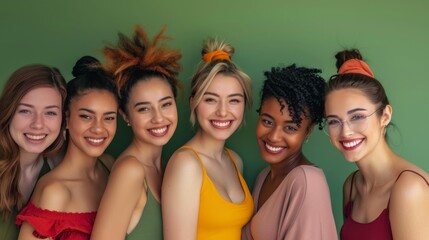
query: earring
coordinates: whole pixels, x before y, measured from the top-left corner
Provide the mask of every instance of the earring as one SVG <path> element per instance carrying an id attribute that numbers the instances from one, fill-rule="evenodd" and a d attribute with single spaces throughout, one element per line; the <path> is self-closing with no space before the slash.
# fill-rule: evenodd
<path id="1" fill-rule="evenodd" d="M 131 126 L 129 122 L 127 122 L 127 126 L 130 127 Z"/>
<path id="2" fill-rule="evenodd" d="M 305 144 L 308 143 L 309 139 L 307 137 L 304 142 Z"/>
<path id="3" fill-rule="evenodd" d="M 62 135 L 63 135 L 63 139 L 66 140 L 66 137 L 67 133 L 66 129 L 64 129 Z"/>
<path id="4" fill-rule="evenodd" d="M 389 125 L 385 124 L 384 127 L 384 135 L 386 135 L 387 130 L 387 126 Z"/>

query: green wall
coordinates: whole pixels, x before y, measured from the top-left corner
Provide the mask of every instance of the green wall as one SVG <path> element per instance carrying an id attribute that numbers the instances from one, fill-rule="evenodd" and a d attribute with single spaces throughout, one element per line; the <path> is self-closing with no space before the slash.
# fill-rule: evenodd
<path id="1" fill-rule="evenodd" d="M 243 0 L 193 1 L 189 0 L 173 1 L 140 1 L 136 0 L 122 1 L 81 0 L 69 1 L 50 0 L 32 1 L 17 1 L 3 0 L 0 4 L 0 89 L 15 68 L 31 63 L 43 63 L 58 67 L 67 79 L 71 79 L 71 70 L 77 58 L 87 54 L 102 58 L 100 50 L 107 42 L 116 42 L 118 31 L 130 34 L 134 24 L 140 24 L 152 35 L 158 32 L 162 25 L 167 24 L 167 35 L 175 37 L 170 45 L 183 50 L 183 70 L 180 77 L 188 87 L 191 74 L 200 60 L 201 41 L 208 36 L 217 36 L 227 40 L 236 47 L 235 62 L 252 77 L 254 85 L 255 105 L 251 111 L 247 112 L 246 124 L 228 141 L 228 145 L 241 155 L 245 164 L 244 175 L 251 187 L 256 175 L 265 165 L 260 158 L 254 136 L 254 132 L 257 116 L 255 110 L 259 102 L 259 91 L 262 81 L 262 72 L 273 66 L 293 64 L 321 68 L 326 79 L 335 72 L 333 53 L 345 47 L 356 47 L 360 49 L 378 78 L 385 86 L 394 110 L 393 120 L 399 131 L 391 131 L 391 145 L 397 153 L 429 171 L 429 165 L 425 151 L 429 129 L 426 122 L 429 117 L 429 98 L 426 92 L 429 86 L 428 72 L 429 40 L 429 13 L 429 2 L 423 0 L 397 1 L 372 0 L 354 1 L 337 0 L 309 1 L 268 0 L 264 1 Z M 330 145 L 328 137 L 316 130 L 304 148 L 306 155 L 324 170 L 329 183 L 337 226 L 341 225 L 342 184 L 347 175 L 356 168 L 354 164 L 350 164 Z M 187 101 L 189 91 L 186 90 L 179 101 L 179 127 L 172 140 L 165 148 L 165 160 L 178 147 L 191 137 L 193 132 L 188 120 L 189 112 Z M 108 151 L 115 156 L 125 147 L 130 139 L 130 133 L 121 119 L 116 138 Z"/>

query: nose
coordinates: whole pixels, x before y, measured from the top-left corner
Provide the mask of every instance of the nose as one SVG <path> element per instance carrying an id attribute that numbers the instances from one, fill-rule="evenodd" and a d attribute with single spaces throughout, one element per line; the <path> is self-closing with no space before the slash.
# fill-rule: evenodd
<path id="1" fill-rule="evenodd" d="M 101 120 L 97 120 L 93 122 L 93 124 L 90 129 L 92 130 L 90 131 L 96 134 L 99 134 L 103 132 L 104 125 L 103 124 L 102 120 L 100 119 Z"/>
<path id="2" fill-rule="evenodd" d="M 153 114 L 151 121 L 153 123 L 161 123 L 163 120 L 164 119 L 162 111 L 159 109 L 154 109 Z"/>
<path id="3" fill-rule="evenodd" d="M 275 142 L 276 142 L 280 141 L 281 137 L 281 129 L 280 129 L 276 127 L 274 128 L 272 128 L 268 135 L 268 140 L 274 143 Z"/>
<path id="4" fill-rule="evenodd" d="M 30 125 L 31 128 L 36 129 L 42 129 L 44 125 L 44 123 L 43 114 L 39 113 L 36 113 L 34 116 L 33 120 Z"/>
<path id="5" fill-rule="evenodd" d="M 352 135 L 354 132 L 350 127 L 350 125 L 348 121 L 343 121 L 341 125 L 341 135 L 345 137 L 348 136 Z"/>
<path id="6" fill-rule="evenodd" d="M 223 117 L 227 116 L 227 107 L 225 102 L 219 102 L 219 105 L 218 103 L 216 114 L 221 117 Z"/>

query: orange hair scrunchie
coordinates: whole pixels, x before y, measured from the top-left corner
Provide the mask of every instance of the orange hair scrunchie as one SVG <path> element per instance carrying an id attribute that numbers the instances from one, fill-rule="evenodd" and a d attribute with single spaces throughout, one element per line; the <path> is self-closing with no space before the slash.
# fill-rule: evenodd
<path id="1" fill-rule="evenodd" d="M 214 50 L 216 51 L 209 52 L 204 54 L 202 58 L 205 62 L 210 62 L 216 60 L 226 60 L 230 61 L 231 58 L 230 58 L 229 54 L 222 50 Z"/>
<path id="2" fill-rule="evenodd" d="M 374 78 L 374 75 L 367 63 L 364 62 L 364 61 L 357 59 L 350 59 L 346 61 L 342 64 L 342 65 L 338 71 L 338 74 L 355 73 L 361 74 Z"/>

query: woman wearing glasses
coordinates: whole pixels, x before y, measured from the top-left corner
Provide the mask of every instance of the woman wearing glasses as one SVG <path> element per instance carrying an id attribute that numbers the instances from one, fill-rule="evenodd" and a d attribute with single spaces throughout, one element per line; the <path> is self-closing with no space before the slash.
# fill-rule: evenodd
<path id="1" fill-rule="evenodd" d="M 394 153 L 387 143 L 386 138 L 386 132 L 392 117 L 392 109 L 382 85 L 375 78 L 368 65 L 363 61 L 360 52 L 356 49 L 342 51 L 336 54 L 338 74 L 332 76 L 328 83 L 325 102 L 326 123 L 325 128 L 329 134 L 331 143 L 343 154 L 347 161 L 356 163 L 359 169 L 348 177 L 344 184 L 344 224 L 341 230 L 340 235 L 342 240 L 364 239 L 368 240 L 403 239 L 411 240 L 418 239 L 429 239 L 429 229 L 425 220 L 429 217 L 429 176 L 421 169 Z"/>

